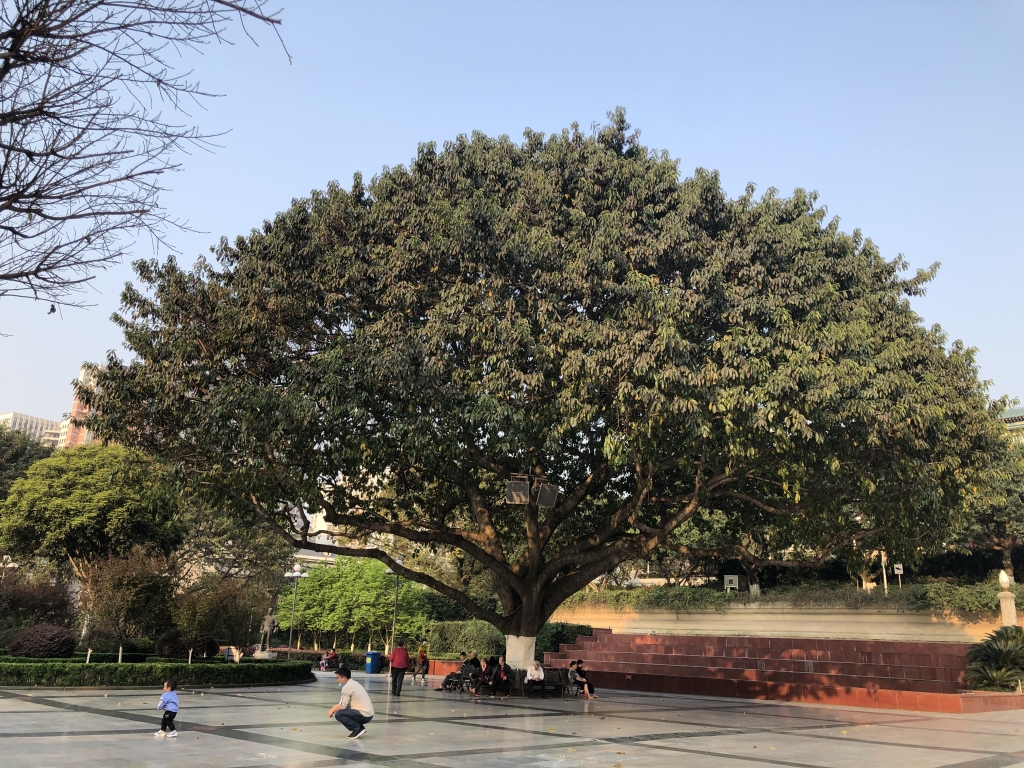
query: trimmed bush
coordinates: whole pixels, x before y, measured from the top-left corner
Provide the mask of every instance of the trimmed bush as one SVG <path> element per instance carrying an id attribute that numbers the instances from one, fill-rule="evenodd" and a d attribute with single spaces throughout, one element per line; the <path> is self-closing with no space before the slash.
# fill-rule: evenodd
<path id="1" fill-rule="evenodd" d="M 430 635 L 430 651 L 441 654 L 458 653 L 464 651 L 468 654 L 474 650 L 482 657 L 497 656 L 505 653 L 505 636 L 489 623 L 479 620 L 468 621 L 437 622 L 432 625 Z"/>
<path id="2" fill-rule="evenodd" d="M 456 658 L 458 653 L 476 650 L 481 657 L 499 656 L 505 653 L 505 637 L 489 623 L 477 620 L 467 621 L 437 622 L 432 625 L 430 636 L 430 658 L 449 656 Z M 593 634 L 590 625 L 559 622 L 547 622 L 538 633 L 535 656 L 538 660 L 542 660 L 544 652 L 557 652 L 561 644 L 571 644 L 576 642 L 577 637 L 583 635 L 588 636 Z"/>
<path id="3" fill-rule="evenodd" d="M 73 655 L 76 644 L 76 639 L 74 635 L 68 628 L 56 625 L 40 624 L 24 630 L 14 637 L 10 644 L 9 651 L 10 655 L 18 657 L 49 658 L 67 658 Z"/>
<path id="4" fill-rule="evenodd" d="M 158 664 L 149 663 L 121 664 L 83 664 L 79 662 L 46 661 L 44 662 L 0 663 L 0 685 L 7 686 L 147 686 L 160 687 L 165 679 L 172 678 L 178 681 L 179 686 L 240 684 L 245 685 L 262 685 L 311 681 L 315 679 L 307 662 L 299 661 L 259 664 L 184 664 L 180 663 Z"/>

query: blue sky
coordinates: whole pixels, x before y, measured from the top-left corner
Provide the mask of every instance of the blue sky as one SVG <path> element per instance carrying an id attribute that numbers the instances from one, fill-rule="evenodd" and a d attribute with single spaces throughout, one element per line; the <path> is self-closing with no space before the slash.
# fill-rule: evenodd
<path id="1" fill-rule="evenodd" d="M 184 261 L 191 261 L 222 236 L 242 235 L 314 188 L 409 161 L 420 141 L 443 141 L 474 130 L 520 138 L 524 127 L 552 133 L 575 121 L 587 127 L 621 104 L 647 146 L 667 150 L 687 176 L 698 166 L 719 170 L 728 193 L 738 196 L 747 182 L 788 193 L 798 187 L 819 191 L 820 200 L 848 231 L 858 227 L 891 258 L 903 253 L 914 268 L 942 262 L 938 278 L 915 306 L 924 319 L 979 350 L 982 377 L 993 380 L 992 395 L 1024 396 L 1024 359 L 1019 350 L 1024 309 L 1015 287 L 1024 236 L 1024 88 L 1024 3 L 1014 2 L 772 2 L 325 2 L 284 0 L 282 34 L 293 58 L 291 65 L 271 35 L 256 29 L 257 47 L 236 32 L 234 46 L 217 46 L 187 60 L 207 90 L 227 94 L 193 115 L 208 132 L 229 130 L 216 154 L 192 153 L 162 200 L 169 212 L 201 232 L 170 234 Z M 109 318 L 132 271 L 127 264 L 100 274 L 86 299 L 95 306 L 46 317 L 44 306 L 23 301 L 0 301 L 0 362 L 0 408 L 59 419 L 70 407 L 70 385 L 80 364 L 120 348 L 121 337 Z M 134 255 L 153 257 L 152 244 L 139 242 Z"/>

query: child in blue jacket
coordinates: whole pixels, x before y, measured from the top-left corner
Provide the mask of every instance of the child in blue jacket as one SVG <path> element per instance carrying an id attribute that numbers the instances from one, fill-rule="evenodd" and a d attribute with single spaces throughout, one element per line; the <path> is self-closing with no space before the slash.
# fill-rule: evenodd
<path id="1" fill-rule="evenodd" d="M 178 697 L 175 691 L 176 687 L 176 681 L 172 679 L 165 681 L 163 689 L 164 691 L 157 706 L 157 710 L 163 710 L 163 716 L 161 721 L 160 730 L 155 733 L 155 737 L 174 737 L 178 736 L 173 721 L 179 709 Z"/>

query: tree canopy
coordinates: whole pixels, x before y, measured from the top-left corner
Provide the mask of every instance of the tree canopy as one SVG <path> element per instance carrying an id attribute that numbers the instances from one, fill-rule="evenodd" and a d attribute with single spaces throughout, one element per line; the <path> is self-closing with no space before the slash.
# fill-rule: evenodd
<path id="1" fill-rule="evenodd" d="M 396 585 L 396 576 L 385 574 L 385 566 L 378 562 L 347 557 L 337 559 L 334 564 L 320 564 L 309 569 L 309 578 L 297 580 L 295 628 L 312 634 L 316 645 L 335 644 L 339 636 L 344 640 L 390 649 Z M 396 629 L 398 637 L 425 636 L 423 589 L 405 580 L 399 583 Z M 291 624 L 292 593 L 290 589 L 281 593 L 277 615 L 280 626 L 287 630 Z"/>
<path id="2" fill-rule="evenodd" d="M 61 564 L 70 564 L 81 579 L 89 563 L 111 556 L 125 556 L 137 545 L 167 552 L 181 540 L 181 528 L 172 518 L 173 507 L 159 483 L 155 482 L 152 463 L 138 453 L 120 446 L 89 445 L 60 451 L 31 465 L 24 477 L 14 482 L 7 499 L 0 506 L 0 548 L 14 556 L 26 558 L 44 557 Z"/>
<path id="3" fill-rule="evenodd" d="M 29 467 L 36 461 L 45 458 L 53 451 L 31 436 L 19 431 L 12 430 L 0 425 L 0 503 L 6 497 L 12 483 L 17 479 L 24 476 Z"/>
<path id="4" fill-rule="evenodd" d="M 700 169 L 683 180 L 676 162 L 641 145 L 620 110 L 589 136 L 574 126 L 550 137 L 528 130 L 522 143 L 475 134 L 444 145 L 423 144 L 410 165 L 387 168 L 368 185 L 357 175 L 350 191 L 332 183 L 233 243 L 221 241 L 216 261 L 183 271 L 174 260 L 136 264 L 141 287 L 127 287 L 120 319 L 133 360 L 110 356 L 91 400 L 98 432 L 173 463 L 182 481 L 203 494 L 249 504 L 303 547 L 374 558 L 454 599 L 510 636 L 532 638 L 561 601 L 618 564 L 673 544 L 673 532 L 704 509 L 731 517 L 761 515 L 818 550 L 879 536 L 895 549 L 944 533 L 963 510 L 973 475 L 1002 444 L 970 349 L 923 325 L 907 299 L 922 293 L 935 268 L 905 278 L 902 259 L 887 260 L 857 231 L 847 235 L 809 193 L 726 196 L 717 174 Z M 426 548 L 455 550 L 489 572 L 501 605 L 494 611 L 466 595 L 456 582 L 398 565 L 387 546 L 395 537 Z M 561 486 L 555 507 L 506 503 L 506 481 L 520 472 Z M 314 536 L 308 523 L 315 512 L 335 528 L 333 544 Z"/>

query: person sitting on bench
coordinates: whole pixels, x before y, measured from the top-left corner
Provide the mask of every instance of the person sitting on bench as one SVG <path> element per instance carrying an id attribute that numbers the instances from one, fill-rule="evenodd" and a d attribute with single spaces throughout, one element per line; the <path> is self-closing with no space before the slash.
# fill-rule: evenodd
<path id="1" fill-rule="evenodd" d="M 539 685 L 542 698 L 547 698 L 544 679 L 544 671 L 539 662 L 535 660 L 526 673 L 527 697 L 530 697 L 535 686 Z"/>
<path id="2" fill-rule="evenodd" d="M 440 687 L 434 689 L 437 691 L 453 691 L 457 689 L 461 686 L 462 670 L 466 663 L 467 656 L 465 652 L 460 652 L 459 669 L 446 675 Z"/>
<path id="3" fill-rule="evenodd" d="M 583 665 L 583 660 L 577 660 L 570 665 L 570 680 L 579 687 L 579 690 L 583 692 L 588 699 L 594 699 L 599 698 L 595 693 L 594 687 L 592 683 L 588 681 Z"/>

